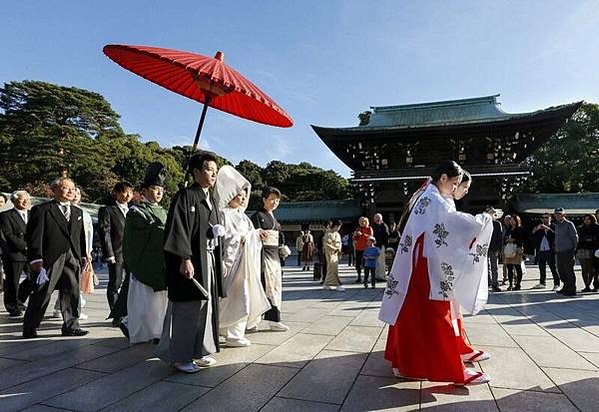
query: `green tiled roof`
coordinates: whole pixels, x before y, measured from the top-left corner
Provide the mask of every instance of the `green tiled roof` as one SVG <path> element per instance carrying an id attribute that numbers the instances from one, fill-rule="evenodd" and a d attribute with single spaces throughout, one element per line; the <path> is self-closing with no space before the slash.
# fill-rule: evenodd
<path id="1" fill-rule="evenodd" d="M 388 106 L 371 106 L 372 111 L 368 124 L 361 126 L 344 128 L 340 130 L 355 131 L 381 130 L 388 129 L 404 129 L 475 124 L 507 121 L 530 118 L 543 113 L 549 113 L 571 107 L 577 107 L 581 102 L 551 107 L 533 112 L 519 113 L 507 113 L 502 110 L 496 98 L 501 95 L 497 94 L 489 96 L 425 103 Z"/>
<path id="2" fill-rule="evenodd" d="M 555 208 L 561 207 L 565 209 L 567 215 L 576 215 L 578 216 L 590 213 L 594 214 L 595 210 L 599 208 L 599 193 L 591 192 L 586 193 L 548 194 L 516 194 L 512 202 L 516 211 L 521 213 L 532 214 L 554 213 Z"/>
<path id="3" fill-rule="evenodd" d="M 358 200 L 349 199 L 351 200 L 307 201 L 301 202 L 282 203 L 274 213 L 278 221 L 283 222 L 323 222 L 331 219 L 350 220 L 354 219 L 362 215 L 364 211 Z M 249 216 L 255 212 L 248 212 Z"/>

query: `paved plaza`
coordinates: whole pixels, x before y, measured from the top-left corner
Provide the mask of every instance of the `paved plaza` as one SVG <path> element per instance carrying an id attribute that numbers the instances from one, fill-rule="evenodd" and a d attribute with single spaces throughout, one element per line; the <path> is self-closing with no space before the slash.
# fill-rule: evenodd
<path id="1" fill-rule="evenodd" d="M 342 278 L 348 288 L 346 292 L 322 291 L 308 274 L 295 268 L 286 268 L 283 313 L 290 330 L 284 333 L 264 331 L 248 335 L 254 344 L 248 348 L 224 348 L 216 357 L 218 364 L 193 375 L 178 373 L 154 357 L 155 345 L 149 343 L 130 346 L 118 330 L 109 326 L 104 288 L 89 297 L 84 311 L 90 318 L 81 325 L 91 332 L 83 338 L 64 338 L 60 336 L 60 319 L 45 318 L 36 340 L 22 340 L 20 319 L 11 319 L 3 312 L 0 318 L 0 411 L 94 411 L 98 410 L 135 411 L 207 410 L 222 411 L 409 411 L 422 410 L 491 411 L 599 411 L 599 293 L 566 298 L 549 290 L 510 292 L 491 295 L 486 311 L 465 321 L 470 342 L 492 354 L 493 358 L 480 364 L 480 368 L 492 376 L 491 384 L 462 388 L 442 383 L 403 381 L 392 377 L 389 365 L 382 359 L 387 331 L 377 316 L 384 284 L 374 290 L 353 284 L 354 272 L 343 265 Z M 523 289 L 530 289 L 538 280 L 538 269 L 530 267 L 523 283 Z"/>

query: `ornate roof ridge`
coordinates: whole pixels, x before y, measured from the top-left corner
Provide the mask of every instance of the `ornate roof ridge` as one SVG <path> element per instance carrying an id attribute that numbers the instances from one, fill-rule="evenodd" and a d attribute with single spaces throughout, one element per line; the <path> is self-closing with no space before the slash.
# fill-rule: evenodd
<path id="1" fill-rule="evenodd" d="M 487 104 L 498 105 L 497 99 L 500 95 L 499 93 L 493 95 L 469 98 L 429 102 L 405 104 L 400 105 L 382 106 L 369 106 L 376 112 L 400 111 L 404 110 L 427 109 L 453 106 L 457 106 L 481 104 Z"/>

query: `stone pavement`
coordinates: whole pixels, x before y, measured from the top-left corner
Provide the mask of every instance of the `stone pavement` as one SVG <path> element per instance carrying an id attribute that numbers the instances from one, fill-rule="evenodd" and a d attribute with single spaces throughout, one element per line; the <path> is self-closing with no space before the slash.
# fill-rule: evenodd
<path id="1" fill-rule="evenodd" d="M 61 338 L 60 320 L 45 318 L 36 340 L 21 340 L 21 321 L 0 313 L 0 411 L 106 410 L 123 411 L 213 410 L 218 411 L 413 411 L 417 410 L 498 411 L 599 411 L 599 293 L 566 298 L 548 290 L 511 292 L 492 295 L 486 310 L 477 316 L 466 318 L 466 330 L 472 343 L 492 353 L 493 359 L 480 363 L 480 368 L 492 375 L 491 384 L 462 388 L 442 383 L 401 381 L 393 377 L 389 365 L 382 359 L 387 329 L 376 319 L 384 284 L 374 291 L 353 284 L 354 273 L 343 265 L 343 279 L 348 287 L 347 292 L 324 291 L 314 285 L 310 275 L 295 268 L 285 269 L 284 320 L 292 329 L 286 333 L 262 331 L 251 335 L 252 347 L 224 349 L 216 357 L 218 364 L 193 375 L 178 373 L 152 356 L 156 346 L 149 343 L 132 346 L 103 318 L 108 314 L 104 289 L 89 297 L 84 311 L 90 318 L 81 325 L 91 333 L 83 338 Z M 530 289 L 538 278 L 537 269 L 529 268 L 522 287 Z"/>

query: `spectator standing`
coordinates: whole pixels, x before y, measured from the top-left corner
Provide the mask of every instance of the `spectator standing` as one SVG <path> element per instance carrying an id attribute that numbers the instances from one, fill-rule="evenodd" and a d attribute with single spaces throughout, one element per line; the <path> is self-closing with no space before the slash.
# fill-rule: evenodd
<path id="1" fill-rule="evenodd" d="M 303 248 L 303 239 L 304 231 L 300 231 L 300 235 L 296 238 L 296 242 L 297 260 L 297 267 L 301 266 L 301 260 Z"/>
<path id="2" fill-rule="evenodd" d="M 389 235 L 390 233 L 388 225 L 384 222 L 381 213 L 374 214 L 372 227 L 373 231 L 373 235 L 376 240 L 376 245 L 379 249 L 379 255 L 376 270 L 375 276 L 376 280 L 386 280 L 385 265 L 385 250 L 388 245 Z"/>
<path id="3" fill-rule="evenodd" d="M 314 243 L 314 239 L 310 231 L 311 230 L 306 230 L 302 238 L 302 256 L 303 270 L 310 270 L 310 266 L 312 263 L 315 246 Z"/>
<path id="4" fill-rule="evenodd" d="M 364 265 L 364 288 L 368 288 L 368 283 L 369 275 L 371 275 L 371 284 L 372 288 L 376 288 L 376 282 L 375 275 L 377 267 L 379 263 L 379 257 L 381 254 L 380 248 L 376 247 L 376 240 L 372 235 L 367 242 L 367 246 L 363 253 Z"/>
<path id="5" fill-rule="evenodd" d="M 522 227 L 520 217 L 517 215 L 512 215 L 510 221 L 510 226 L 506 234 L 504 252 L 504 262 L 507 266 L 509 285 L 508 290 L 512 290 L 517 291 L 521 289 L 521 283 L 523 275 L 522 268 L 522 263 L 523 249 L 525 238 L 524 231 Z"/>
<path id="6" fill-rule="evenodd" d="M 574 225 L 570 220 L 566 219 L 566 211 L 562 208 L 557 208 L 554 213 L 556 218 L 555 229 L 555 245 L 557 270 L 564 287 L 556 292 L 568 296 L 572 296 L 576 295 L 576 280 L 574 271 L 575 257 L 575 252 L 578 242 L 578 235 Z"/>
<path id="7" fill-rule="evenodd" d="M 537 257 L 540 274 L 540 283 L 532 288 L 535 289 L 544 289 L 546 286 L 546 267 L 549 266 L 553 279 L 553 290 L 557 290 L 560 286 L 560 282 L 555 263 L 555 227 L 551 221 L 551 215 L 547 213 L 542 216 L 542 222 L 533 229 L 532 233 L 535 239 L 535 244 L 537 251 Z"/>
<path id="8" fill-rule="evenodd" d="M 508 231 L 511 226 L 511 215 L 505 215 L 503 216 L 502 239 L 505 239 Z M 502 285 L 506 284 L 508 279 L 507 270 L 507 265 L 505 261 L 505 257 L 502 250 L 501 256 L 502 260 Z"/>
<path id="9" fill-rule="evenodd" d="M 355 242 L 355 265 L 357 273 L 357 279 L 355 283 L 362 283 L 361 276 L 364 250 L 366 249 L 369 238 L 373 236 L 373 230 L 371 226 L 370 228 L 368 217 L 360 217 L 359 222 L 359 227 L 354 231 L 353 238 Z"/>
<path id="10" fill-rule="evenodd" d="M 123 283 L 125 268 L 123 257 L 123 243 L 125 220 L 129 208 L 128 204 L 131 200 L 133 196 L 133 186 L 127 182 L 119 182 L 114 187 L 112 193 L 115 199 L 115 203 L 99 209 L 98 218 L 98 224 L 103 255 L 108 263 L 109 279 L 107 287 L 107 298 L 110 310 L 112 311 L 117 300 L 119 291 Z M 119 326 L 121 319 L 114 318 L 112 322 L 113 327 Z"/>
<path id="11" fill-rule="evenodd" d="M 502 291 L 498 283 L 498 261 L 503 245 L 503 235 L 502 237 L 503 230 L 501 222 L 497 218 L 497 212 L 493 207 L 488 207 L 486 211 L 493 219 L 493 230 L 488 250 L 488 259 L 490 278 L 490 285 L 493 292 L 500 292 Z"/>
<path id="12" fill-rule="evenodd" d="M 331 287 L 336 287 L 336 290 L 341 292 L 345 290 L 341 285 L 341 282 L 339 278 L 338 268 L 339 258 L 342 253 L 342 246 L 341 237 L 338 232 L 341 226 L 339 220 L 331 223 L 329 230 L 323 235 L 323 247 L 327 264 L 326 277 L 324 281 L 323 289 L 331 289 Z"/>
<path id="13" fill-rule="evenodd" d="M 350 238 L 349 234 L 346 234 L 341 237 L 342 247 L 342 252 L 341 256 L 345 255 L 347 255 L 349 252 L 349 248 Z M 340 259 L 341 261 L 341 257 L 340 256 Z"/>
<path id="14" fill-rule="evenodd" d="M 2 259 L 6 277 L 4 293 L 4 304 L 7 311 L 11 317 L 21 316 L 22 312 L 25 308 L 24 304 L 33 289 L 34 285 L 28 276 L 19 284 L 22 273 L 28 274 L 27 261 L 27 246 L 25 238 L 26 229 L 26 225 L 29 219 L 30 196 L 25 190 L 13 192 L 11 198 L 14 208 L 0 213 L 0 230 L 2 233 L 0 245 L 2 249 Z"/>
<path id="15" fill-rule="evenodd" d="M 596 217 L 592 214 L 587 214 L 584 217 L 582 226 L 578 229 L 578 237 L 579 237 L 576 254 L 581 266 L 583 279 L 585 287 L 581 292 L 591 292 L 591 282 L 593 285 L 593 291 L 596 293 L 599 287 L 597 268 L 595 264 L 595 251 L 599 249 L 599 226 Z"/>
<path id="16" fill-rule="evenodd" d="M 31 267 L 32 275 L 36 277 L 36 287 L 29 300 L 29 304 L 25 313 L 23 328 L 23 338 L 37 338 L 37 329 L 40 324 L 49 303 L 52 292 L 56 287 L 59 291 L 59 296 L 63 319 L 62 336 L 82 336 L 89 333 L 79 328 L 79 274 L 86 261 L 85 253 L 86 243 L 81 209 L 72 206 L 71 202 L 75 196 L 75 186 L 72 180 L 61 176 L 50 185 L 55 199 L 32 208 L 26 234 L 28 255 Z"/>

